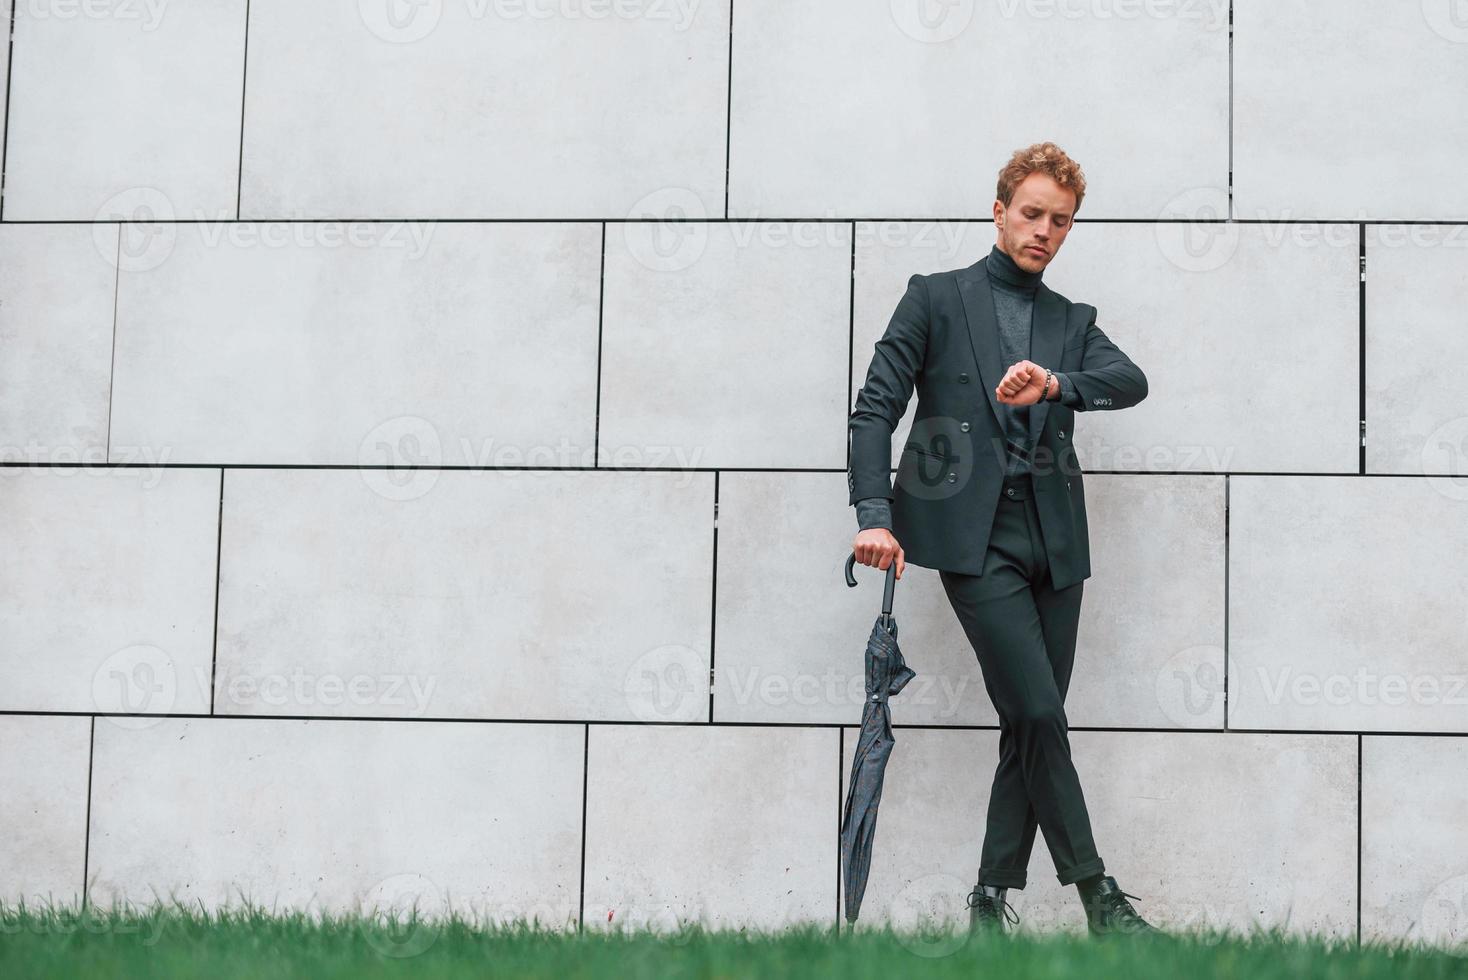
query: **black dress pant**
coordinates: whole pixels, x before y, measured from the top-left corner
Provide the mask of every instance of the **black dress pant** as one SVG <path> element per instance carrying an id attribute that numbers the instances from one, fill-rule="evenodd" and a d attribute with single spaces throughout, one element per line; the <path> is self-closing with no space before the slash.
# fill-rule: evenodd
<path id="1" fill-rule="evenodd" d="M 951 604 L 977 656 L 987 691 L 999 717 L 999 758 L 992 785 L 978 884 L 1023 889 L 1037 825 L 1041 828 L 1062 885 L 1105 871 L 1097 852 L 1077 772 L 1072 763 L 1064 703 L 1073 665 L 1084 581 L 1060 590 L 1052 589 L 1032 482 L 1026 477 L 1009 477 L 1004 481 L 981 576 L 941 571 L 940 577 Z"/>

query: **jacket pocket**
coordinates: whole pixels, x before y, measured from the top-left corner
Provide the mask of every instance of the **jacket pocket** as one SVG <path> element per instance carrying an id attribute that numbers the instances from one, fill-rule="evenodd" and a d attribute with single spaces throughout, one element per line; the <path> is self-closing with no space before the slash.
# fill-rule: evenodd
<path id="1" fill-rule="evenodd" d="M 957 455 L 950 454 L 946 455 L 923 449 L 914 444 L 908 443 L 902 451 L 905 453 L 910 453 L 927 458 L 944 462 L 952 462 L 958 459 Z"/>

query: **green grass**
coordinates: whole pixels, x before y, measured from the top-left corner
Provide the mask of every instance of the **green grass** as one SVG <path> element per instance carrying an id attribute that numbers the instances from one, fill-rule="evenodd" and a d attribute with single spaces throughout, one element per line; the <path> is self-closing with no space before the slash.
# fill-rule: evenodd
<path id="1" fill-rule="evenodd" d="M 175 904 L 140 910 L 0 907 L 0 976 L 10 980 L 33 977 L 268 978 L 489 977 L 603 978 L 730 977 L 902 980 L 924 977 L 1126 978 L 1132 980 L 1221 977 L 1274 978 L 1443 978 L 1468 976 L 1468 949 L 1446 950 L 1415 943 L 1365 944 L 1263 930 L 1247 936 L 1220 931 L 1194 930 L 1159 938 L 1053 935 L 986 941 L 951 932 L 898 933 L 870 926 L 837 937 L 829 927 L 803 926 L 780 932 L 707 931 L 696 926 L 662 934 L 613 930 L 557 931 L 534 925 L 490 926 L 453 916 L 443 919 L 271 913 L 255 906 L 211 911 Z"/>

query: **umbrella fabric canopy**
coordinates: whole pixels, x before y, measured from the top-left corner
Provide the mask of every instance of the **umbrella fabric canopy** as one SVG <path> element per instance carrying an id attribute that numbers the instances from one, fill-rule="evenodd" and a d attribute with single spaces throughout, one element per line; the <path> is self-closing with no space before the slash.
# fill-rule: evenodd
<path id="1" fill-rule="evenodd" d="M 895 741 L 891 728 L 888 698 L 900 692 L 917 673 L 905 664 L 897 642 L 898 630 L 892 612 L 896 565 L 895 560 L 888 568 L 881 615 L 876 619 L 865 649 L 865 694 L 862 725 L 854 756 L 841 827 L 841 850 L 845 912 L 848 923 L 856 922 L 868 878 L 877 814 L 882 792 L 885 767 Z M 858 585 L 852 573 L 855 562 L 854 552 L 846 562 L 846 580 L 849 587 Z"/>

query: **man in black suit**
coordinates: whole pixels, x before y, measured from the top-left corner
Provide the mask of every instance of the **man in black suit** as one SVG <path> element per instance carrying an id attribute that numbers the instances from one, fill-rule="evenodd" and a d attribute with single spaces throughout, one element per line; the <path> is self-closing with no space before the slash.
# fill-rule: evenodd
<path id="1" fill-rule="evenodd" d="M 1059 147 L 1046 141 L 1017 151 L 1000 171 L 993 213 L 998 239 L 988 255 L 966 268 L 912 277 L 873 356 L 850 418 L 849 492 L 861 526 L 853 548 L 859 562 L 884 570 L 895 560 L 899 579 L 907 561 L 939 570 L 944 590 L 972 645 L 1000 723 L 1000 742 L 977 885 L 967 898 L 974 929 L 1003 933 L 1006 888 L 1023 888 L 1037 824 L 1043 829 L 1061 884 L 1077 884 L 1091 933 L 1156 931 L 1134 910 L 1097 853 L 1079 779 L 1072 763 L 1063 704 L 1071 675 L 1084 579 L 1091 575 L 1083 480 L 1072 443 L 1075 412 L 1126 409 L 1147 396 L 1146 376 L 1096 325 L 1097 309 L 1052 292 L 1040 279 L 1068 234 L 1086 189 L 1082 171 Z M 891 484 L 891 439 L 916 387 L 917 412 Z"/>

